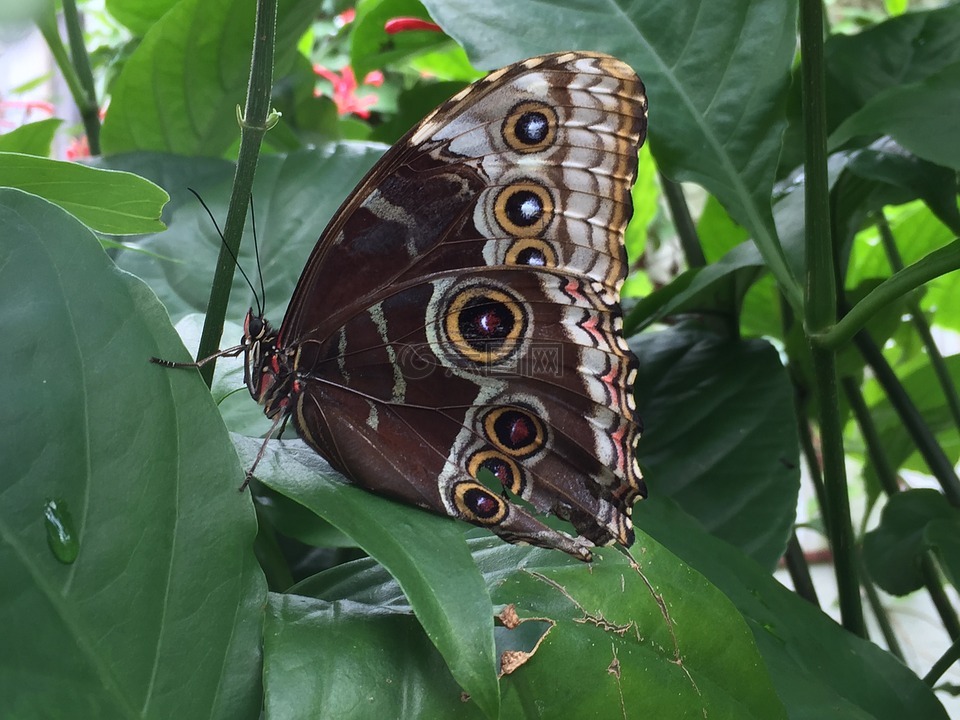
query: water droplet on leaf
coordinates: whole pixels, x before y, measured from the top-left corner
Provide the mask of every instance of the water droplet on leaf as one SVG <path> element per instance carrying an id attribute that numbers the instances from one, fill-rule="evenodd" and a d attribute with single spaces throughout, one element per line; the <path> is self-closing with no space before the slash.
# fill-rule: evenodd
<path id="1" fill-rule="evenodd" d="M 72 564 L 76 559 L 79 552 L 79 542 L 70 512 L 64 500 L 49 500 L 44 507 L 44 519 L 47 532 L 48 543 L 55 557 L 64 564 Z"/>

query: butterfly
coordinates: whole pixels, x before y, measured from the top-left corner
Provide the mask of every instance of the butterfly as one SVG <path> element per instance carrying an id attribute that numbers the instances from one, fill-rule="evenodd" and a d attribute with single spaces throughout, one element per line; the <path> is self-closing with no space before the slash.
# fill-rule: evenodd
<path id="1" fill-rule="evenodd" d="M 247 389 L 274 422 L 291 421 L 301 437 L 336 469 L 367 490 L 489 529 L 506 541 L 558 549 L 589 562 L 593 545 L 633 543 L 632 506 L 647 492 L 635 454 L 640 432 L 633 390 L 638 365 L 623 336 L 619 292 L 627 270 L 623 233 L 632 212 L 630 191 L 646 129 L 647 103 L 643 84 L 627 64 L 604 54 L 568 52 L 535 57 L 492 72 L 435 109 L 386 153 L 338 209 L 309 257 L 278 330 L 252 309 L 247 313 L 241 345 L 219 354 L 244 354 Z M 536 512 L 556 515 L 574 526 L 575 537 L 545 525 Z"/>

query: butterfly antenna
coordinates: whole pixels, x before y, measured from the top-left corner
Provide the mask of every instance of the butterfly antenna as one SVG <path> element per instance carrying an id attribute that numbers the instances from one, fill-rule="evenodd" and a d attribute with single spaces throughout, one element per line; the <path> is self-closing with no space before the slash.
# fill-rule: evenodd
<path id="1" fill-rule="evenodd" d="M 253 233 L 255 255 L 261 291 L 261 296 L 265 306 L 265 289 L 262 268 L 262 264 L 260 260 L 254 205 L 253 196 L 251 192 L 249 207 L 250 205 L 250 210 Z M 262 317 L 265 309 L 260 304 L 258 299 L 258 308 L 260 316 Z"/>
<path id="2" fill-rule="evenodd" d="M 240 264 L 237 257 L 232 250 L 226 243 L 222 232 L 214 215 L 197 191 L 190 187 L 186 188 L 195 196 L 208 215 L 214 225 L 221 240 L 223 246 L 227 251 L 235 265 L 250 288 L 255 298 L 258 309 L 258 315 L 262 318 L 263 312 L 262 306 L 256 290 Z M 257 261 L 259 269 L 259 256 Z"/>

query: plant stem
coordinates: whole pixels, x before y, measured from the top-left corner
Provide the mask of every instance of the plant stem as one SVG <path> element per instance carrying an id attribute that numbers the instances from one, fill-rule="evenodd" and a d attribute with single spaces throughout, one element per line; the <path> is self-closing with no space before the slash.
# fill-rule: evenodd
<path id="1" fill-rule="evenodd" d="M 815 447 L 810 424 L 808 420 L 809 411 L 808 390 L 792 378 L 793 390 L 793 402 L 801 453 L 805 460 L 809 477 L 813 485 L 821 515 L 825 516 L 826 510 L 826 496 L 823 484 L 820 459 Z M 795 321 L 792 309 L 786 297 L 781 293 L 780 302 L 783 331 L 783 338 L 788 336 Z"/>
<path id="2" fill-rule="evenodd" d="M 948 501 L 955 506 L 960 507 L 960 481 L 951 462 L 942 449 L 914 403 L 903 387 L 899 379 L 874 341 L 864 330 L 854 335 L 854 342 L 886 394 L 904 426 L 927 465 L 932 475 L 938 480 Z"/>
<path id="3" fill-rule="evenodd" d="M 835 352 L 814 341 L 814 336 L 823 334 L 835 325 L 837 314 L 837 283 L 830 225 L 829 189 L 827 174 L 825 89 L 823 58 L 823 9 L 820 0 L 800 0 L 801 72 L 806 153 L 805 170 L 806 183 L 805 230 L 807 271 L 804 304 L 804 322 L 813 362 L 815 391 L 818 403 L 824 481 L 827 503 L 825 518 L 833 553 L 842 622 L 847 629 L 863 638 L 867 636 L 860 595 L 856 554 L 851 523 L 839 402 Z"/>
<path id="4" fill-rule="evenodd" d="M 241 121 L 241 138 L 236 170 L 224 230 L 224 241 L 219 254 L 197 355 L 198 359 L 212 356 L 217 350 L 222 336 L 225 317 L 240 244 L 262 140 L 267 130 L 267 120 L 272 89 L 277 10 L 277 0 L 258 0 L 250 75 L 245 109 Z M 201 374 L 208 386 L 212 383 L 215 360 L 201 367 Z"/>
<path id="5" fill-rule="evenodd" d="M 75 0 L 62 0 L 65 25 L 69 42 L 71 60 L 83 92 L 81 97 L 73 97 L 78 107 L 85 130 L 90 154 L 95 156 L 100 154 L 100 117 L 95 84 L 84 40 L 83 33 Z"/>
<path id="6" fill-rule="evenodd" d="M 887 278 L 863 298 L 833 326 L 812 337 L 816 343 L 826 348 L 837 348 L 856 334 L 881 308 L 914 290 L 929 281 L 953 271 L 960 269 L 960 238 L 930 253 L 922 259 Z"/>
<path id="7" fill-rule="evenodd" d="M 960 640 L 956 640 L 948 649 L 934 664 L 928 673 L 924 676 L 923 680 L 928 686 L 933 687 L 951 665 L 960 659 Z"/>
<path id="8" fill-rule="evenodd" d="M 903 652 L 875 586 L 869 578 L 861 560 L 861 576 L 866 579 L 863 586 L 868 602 L 880 628 L 889 651 L 901 661 L 905 661 Z"/>
<path id="9" fill-rule="evenodd" d="M 797 594 L 819 608 L 820 604 L 802 548 L 797 538 L 795 529 L 790 536 L 784 557 L 785 563 Z"/>
<path id="10" fill-rule="evenodd" d="M 924 315 L 919 301 L 912 297 L 908 302 L 912 321 L 923 343 L 933 369 L 944 394 L 944 398 L 956 426 L 960 431 L 960 398 L 944 359 L 932 335 L 931 328 Z M 881 241 L 893 270 L 898 273 L 904 266 L 890 226 L 881 210 L 878 214 L 876 223 Z"/>
<path id="11" fill-rule="evenodd" d="M 943 582 L 937 567 L 932 550 L 921 557 L 921 570 L 926 587 L 946 629 L 952 640 L 960 639 L 960 621 L 943 586 Z"/>
<path id="12" fill-rule="evenodd" d="M 87 103 L 83 85 L 60 36 L 56 18 L 52 5 L 44 10 L 36 20 L 38 28 L 42 34 L 75 103 L 81 110 Z M 99 139 L 99 127 L 96 134 Z"/>
<path id="13" fill-rule="evenodd" d="M 845 395 L 859 429 L 867 451 L 867 455 L 872 463 L 883 491 L 889 496 L 899 492 L 895 468 L 891 464 L 883 448 L 882 441 L 864 398 L 859 384 L 851 378 L 844 378 L 841 383 Z"/>
<path id="14" fill-rule="evenodd" d="M 845 628 L 862 637 L 867 637 L 860 596 L 858 572 L 855 559 L 856 551 L 852 527 L 845 468 L 845 458 L 839 409 L 839 400 L 835 360 L 832 352 L 813 347 L 812 351 L 819 415 L 824 487 L 826 497 L 825 524 L 833 553 L 842 623 Z"/>
<path id="15" fill-rule="evenodd" d="M 706 262 L 696 229 L 680 184 L 674 182 L 659 172 L 659 180 L 669 207 L 685 257 L 689 268 L 706 266 Z"/>

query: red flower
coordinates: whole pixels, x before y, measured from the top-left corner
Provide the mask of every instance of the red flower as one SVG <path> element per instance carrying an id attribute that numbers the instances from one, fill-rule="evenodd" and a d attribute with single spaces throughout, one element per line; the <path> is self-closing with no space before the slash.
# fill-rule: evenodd
<path id="1" fill-rule="evenodd" d="M 436 24 L 424 19 L 412 17 L 402 17 L 390 19 L 386 22 L 384 27 L 386 34 L 395 34 L 408 31 L 417 30 L 424 30 L 434 32 L 442 32 L 442 29 Z"/>
<path id="2" fill-rule="evenodd" d="M 376 104 L 378 96 L 371 94 L 360 97 L 356 94 L 359 86 L 352 68 L 348 65 L 341 69 L 340 74 L 319 65 L 314 65 L 314 72 L 330 82 L 333 87 L 332 97 L 340 115 L 355 114 L 362 118 L 366 119 L 370 117 L 369 108 Z M 383 74 L 378 71 L 373 71 L 364 78 L 364 85 L 374 87 L 381 85 L 383 81 Z M 318 88 L 314 94 L 319 97 L 323 94 Z"/>
<path id="3" fill-rule="evenodd" d="M 4 100 L 0 102 L 0 126 L 15 128 L 32 121 L 35 110 L 52 117 L 55 113 L 55 109 L 52 103 L 46 101 L 34 100 Z M 7 119 L 8 111 L 15 109 L 21 111 L 19 120 L 15 120 Z"/>
<path id="4" fill-rule="evenodd" d="M 367 74 L 364 79 L 363 84 L 374 87 L 381 87 L 384 81 L 384 76 L 382 72 L 378 70 L 374 70 Z"/>
<path id="5" fill-rule="evenodd" d="M 70 161 L 74 161 L 80 158 L 90 157 L 90 151 L 87 136 L 84 135 L 78 138 L 72 138 L 68 146 L 65 151 L 66 159 Z"/>

